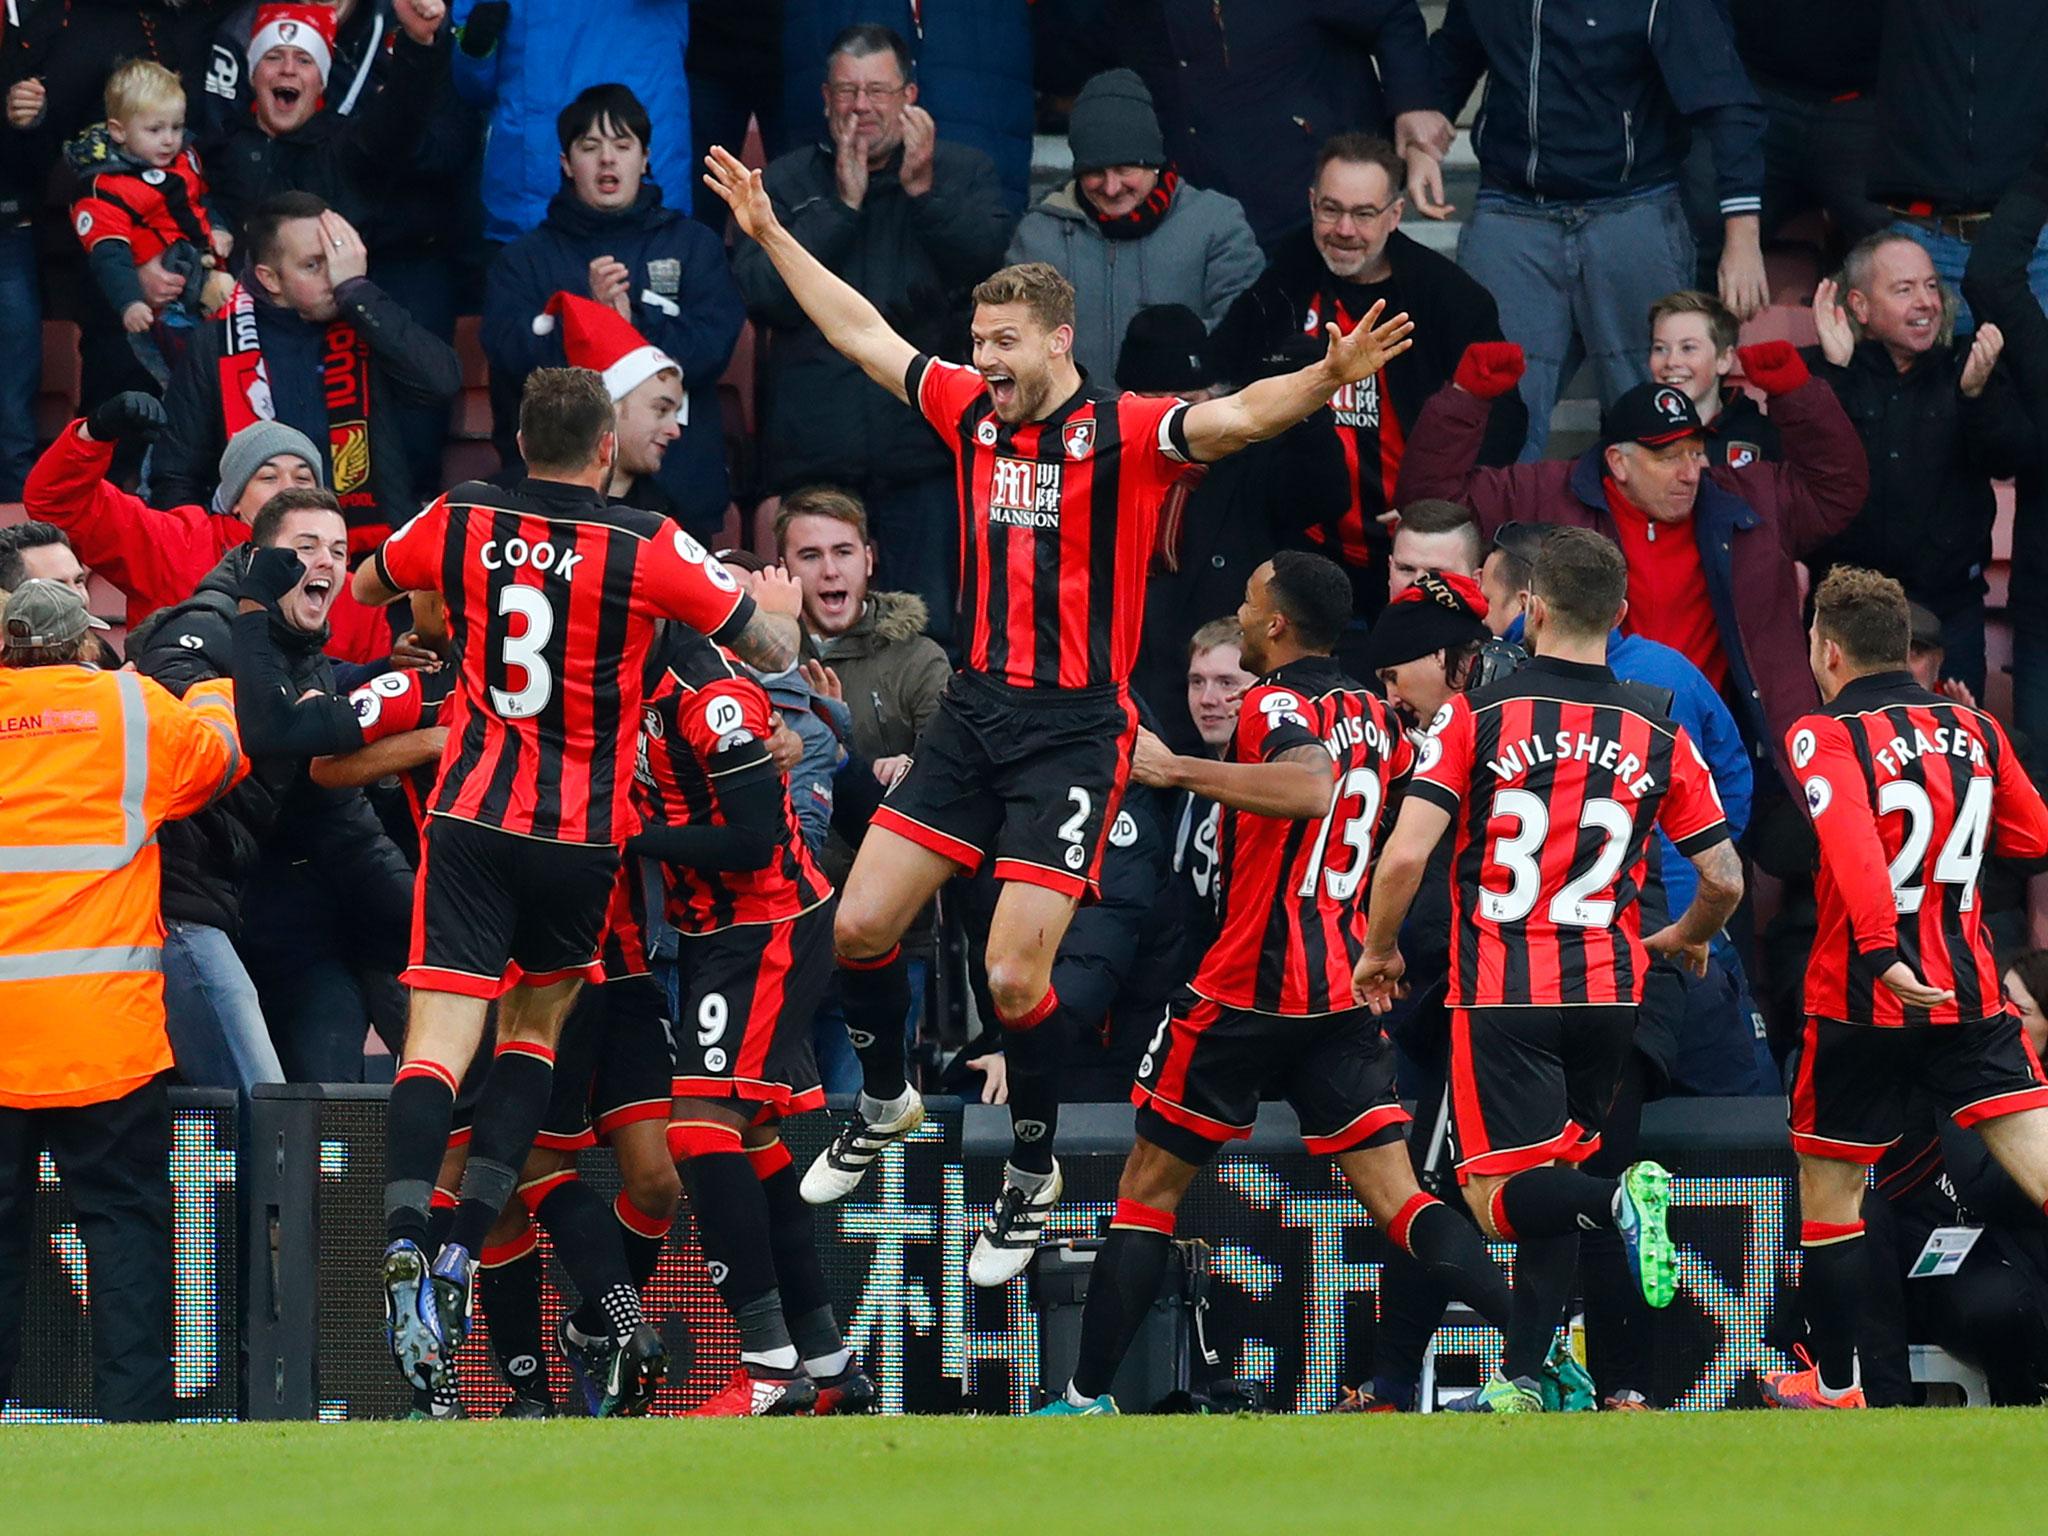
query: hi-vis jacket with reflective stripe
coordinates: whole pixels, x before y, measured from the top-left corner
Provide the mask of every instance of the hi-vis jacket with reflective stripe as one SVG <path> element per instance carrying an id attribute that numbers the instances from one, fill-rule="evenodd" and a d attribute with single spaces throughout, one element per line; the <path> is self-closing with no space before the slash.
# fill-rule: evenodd
<path id="1" fill-rule="evenodd" d="M 173 1064 L 164 1023 L 158 827 L 197 812 L 246 773 L 232 709 L 232 686 L 224 681 L 196 686 L 182 701 L 148 678 L 73 665 L 0 669 L 0 1106 L 39 1108 L 92 1104 L 124 1096 Z"/>

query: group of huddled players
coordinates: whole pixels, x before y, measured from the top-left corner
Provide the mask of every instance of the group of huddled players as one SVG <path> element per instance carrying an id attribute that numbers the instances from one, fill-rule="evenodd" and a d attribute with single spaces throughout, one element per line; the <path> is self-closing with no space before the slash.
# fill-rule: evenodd
<path id="1" fill-rule="evenodd" d="M 1349 578 L 1322 556 L 1282 552 L 1253 573 L 1237 618 L 1250 685 L 1221 759 L 1178 758 L 1140 727 L 1129 689 L 1160 502 L 1176 474 L 1282 432 L 1409 346 L 1407 317 L 1370 312 L 1311 365 L 1202 403 L 1092 394 L 1071 359 L 1072 289 L 1048 266 L 1006 267 L 976 289 L 972 368 L 921 355 L 779 226 L 758 175 L 714 148 L 706 177 L 832 345 L 924 415 L 957 458 L 962 664 L 836 896 L 807 853 L 772 755 L 772 707 L 755 676 L 795 662 L 799 592 L 776 571 L 738 580 L 665 519 L 608 502 L 612 405 L 595 376 L 545 369 L 529 382 L 519 424 L 530 477 L 514 491 L 460 486 L 395 534 L 354 579 L 365 602 L 413 595 L 417 621 L 444 628 L 461 666 L 444 684 L 410 673 L 372 683 L 357 707 L 378 765 L 427 772 L 411 967 L 412 1017 L 390 1104 L 383 1285 L 392 1353 L 427 1415 L 456 1412 L 453 1371 L 479 1280 L 518 1412 L 547 1412 L 535 1224 L 548 1232 L 581 1298 L 557 1338 L 594 1415 L 644 1413 L 668 1363 L 640 1301 L 683 1190 L 742 1347 L 734 1379 L 699 1415 L 862 1411 L 877 1395 L 832 1314 L 810 1208 L 843 1197 L 925 1114 L 902 1057 L 909 979 L 898 941 L 945 882 L 990 860 L 999 891 L 985 944 L 988 990 L 1002 1029 L 1016 1142 L 969 1262 L 976 1284 L 1003 1285 L 1027 1268 L 1061 1190 L 1053 962 L 1072 915 L 1093 890 L 1127 781 L 1186 789 L 1217 807 L 1217 935 L 1139 1064 L 1137 1136 L 1092 1276 L 1072 1381 L 1044 1414 L 1114 1413 L 1109 1386 L 1160 1286 L 1181 1196 L 1276 1093 L 1400 1251 L 1506 1337 L 1502 1365 L 1466 1406 L 1496 1413 L 1534 1410 L 1586 1232 L 1611 1232 L 1650 1307 L 1675 1295 L 1667 1171 L 1645 1160 L 1604 1178 L 1590 1172 L 1653 954 L 1696 970 L 1742 895 L 1742 872 L 1710 773 L 1661 692 L 1610 672 L 1605 647 L 1627 604 L 1621 551 L 1590 530 L 1554 530 L 1530 553 L 1523 666 L 1446 699 L 1425 731 L 1332 659 L 1353 607 Z M 1888 579 L 1842 570 L 1817 592 L 1811 663 L 1828 704 L 1787 739 L 1821 843 L 1820 921 L 1792 1095 L 1811 1362 L 1764 1379 L 1766 1397 L 1788 1407 L 1860 1406 L 1855 1357 L 1863 1170 L 1899 1132 L 1909 1075 L 1984 1137 L 2033 1199 L 2048 1199 L 2048 1085 L 2002 995 L 1974 898 L 1985 854 L 2048 855 L 2048 812 L 1991 717 L 1911 684 L 1904 595 Z M 1402 989 L 1401 924 L 1429 882 L 1449 886 L 1450 1095 L 1464 1213 L 1419 1186 L 1381 1018 Z M 834 968 L 864 1087 L 848 1120 L 800 1181 L 777 1128 L 821 1101 L 809 1030 Z M 1691 904 L 1645 936 L 1637 906 L 1650 839 L 1660 829 L 1698 874 Z M 1485 604 L 1464 578 L 1426 577 L 1380 627 Z M 576 1179 L 575 1152 L 603 1137 L 616 1150 L 625 1186 L 612 1212 Z M 1518 1244 L 1512 1289 L 1484 1239 Z M 446 750 L 417 746 L 438 714 Z"/>

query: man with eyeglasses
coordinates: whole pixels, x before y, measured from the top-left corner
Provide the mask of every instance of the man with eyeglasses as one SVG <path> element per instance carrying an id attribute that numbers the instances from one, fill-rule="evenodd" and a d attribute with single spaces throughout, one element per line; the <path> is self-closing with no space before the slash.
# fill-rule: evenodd
<path id="1" fill-rule="evenodd" d="M 932 118 L 920 105 L 908 45 L 893 29 L 869 24 L 848 27 L 832 40 L 822 90 L 829 140 L 792 150 L 769 164 L 764 181 L 778 218 L 803 247 L 867 298 L 921 353 L 961 356 L 967 340 L 969 291 L 1001 263 L 1012 226 L 995 167 L 982 151 L 939 139 Z M 879 562 L 875 584 L 924 599 L 934 639 L 946 640 L 953 612 L 957 533 L 951 457 L 916 412 L 873 386 L 813 326 L 758 244 L 742 236 L 735 242 L 734 269 L 749 312 L 767 336 L 762 464 L 767 492 L 777 495 L 822 482 L 853 491 L 865 506 Z"/>
<path id="2" fill-rule="evenodd" d="M 1377 375 L 1341 393 L 1317 417 L 1341 446 L 1346 470 L 1340 490 L 1319 505 L 1303 508 L 1305 546 L 1339 561 L 1353 581 L 1356 616 L 1375 619 L 1389 598 L 1388 561 L 1399 505 L 1392 496 L 1408 433 L 1427 398 L 1449 380 L 1468 343 L 1498 340 L 1503 334 L 1494 298 L 1453 262 L 1398 232 L 1405 207 L 1403 162 L 1389 142 L 1349 132 L 1323 144 L 1308 195 L 1309 227 L 1276 243 L 1264 275 L 1234 302 L 1213 336 L 1217 368 L 1236 385 L 1299 365 L 1303 347 L 1316 345 L 1325 323 L 1351 324 L 1377 300 L 1416 318 L 1416 344 Z M 1494 466 L 1513 462 L 1527 428 L 1518 401 L 1503 400 L 1490 421 L 1479 461 Z"/>

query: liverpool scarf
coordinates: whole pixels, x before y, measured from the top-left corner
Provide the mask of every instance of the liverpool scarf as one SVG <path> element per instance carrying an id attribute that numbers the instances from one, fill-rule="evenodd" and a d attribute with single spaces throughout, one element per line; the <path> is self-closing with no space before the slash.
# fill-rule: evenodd
<path id="1" fill-rule="evenodd" d="M 371 480 L 369 348 L 351 323 L 338 318 L 326 327 L 322 339 L 323 378 L 327 415 L 327 451 L 330 473 L 329 484 L 350 527 L 351 552 L 360 553 L 377 546 L 390 529 L 377 505 Z M 237 285 L 219 318 L 223 336 L 219 366 L 220 395 L 224 429 L 229 437 L 257 420 L 275 420 L 275 409 L 258 332 L 254 298 L 244 285 Z"/>

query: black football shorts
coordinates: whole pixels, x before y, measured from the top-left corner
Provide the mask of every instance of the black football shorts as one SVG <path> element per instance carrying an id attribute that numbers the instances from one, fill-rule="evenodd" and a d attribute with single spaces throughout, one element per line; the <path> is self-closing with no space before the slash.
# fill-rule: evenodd
<path id="1" fill-rule="evenodd" d="M 1132 1094 L 1141 1137 L 1185 1161 L 1202 1165 L 1221 1146 L 1251 1133 L 1262 1094 L 1271 1089 L 1295 1108 L 1306 1150 L 1329 1156 L 1400 1139 L 1410 1118 L 1396 1096 L 1394 1054 L 1377 1018 L 1363 1008 L 1309 1017 L 1281 1016 L 1228 1007 L 1184 990 L 1147 1047 Z"/>
<path id="2" fill-rule="evenodd" d="M 438 815 L 428 818 L 417 871 L 409 965 L 400 978 L 411 987 L 492 999 L 521 984 L 542 985 L 570 978 L 601 979 L 599 953 L 620 856 L 615 846 L 560 843 L 515 835 L 461 819 Z"/>
<path id="3" fill-rule="evenodd" d="M 1601 1128 L 1614 1096 L 1636 1026 L 1637 1010 L 1631 1005 L 1515 1006 L 1451 1009 L 1451 1095 L 1460 1182 L 1479 1175 L 1509 1175 L 1555 1161 L 1580 1163 L 1599 1149 Z"/>
<path id="4" fill-rule="evenodd" d="M 669 1117 L 673 1063 L 663 990 L 650 974 L 584 987 L 570 1012 L 557 1047 L 550 1100 L 535 1146 L 571 1152 L 595 1145 L 625 1124 L 647 1120 L 665 1126 Z"/>
<path id="5" fill-rule="evenodd" d="M 677 961 L 668 970 L 668 991 L 672 1009 L 675 1069 L 670 1088 L 674 1097 L 745 1101 L 786 1117 L 823 1106 L 824 1098 L 812 1044 L 812 1022 L 834 976 L 832 931 L 836 903 L 828 899 L 794 918 L 772 923 L 735 925 L 699 935 L 679 934 Z"/>
<path id="6" fill-rule="evenodd" d="M 1789 1115 L 1794 1150 L 1807 1155 L 1874 1165 L 1905 1130 L 1909 1094 L 1918 1087 L 1961 1127 L 2048 1105 L 2048 1078 L 2016 1015 L 2003 1012 L 1985 1019 L 1955 1024 L 1881 1027 L 1808 1017 L 1793 1055 Z"/>
<path id="7" fill-rule="evenodd" d="M 1024 881 L 1077 897 L 1095 896 L 1106 839 L 1121 805 L 1138 718 L 1126 689 L 1110 686 L 1083 689 L 1018 689 L 969 672 L 956 673 L 919 740 L 912 768 L 890 793 L 872 821 L 973 871 L 992 854 L 995 879 Z"/>

